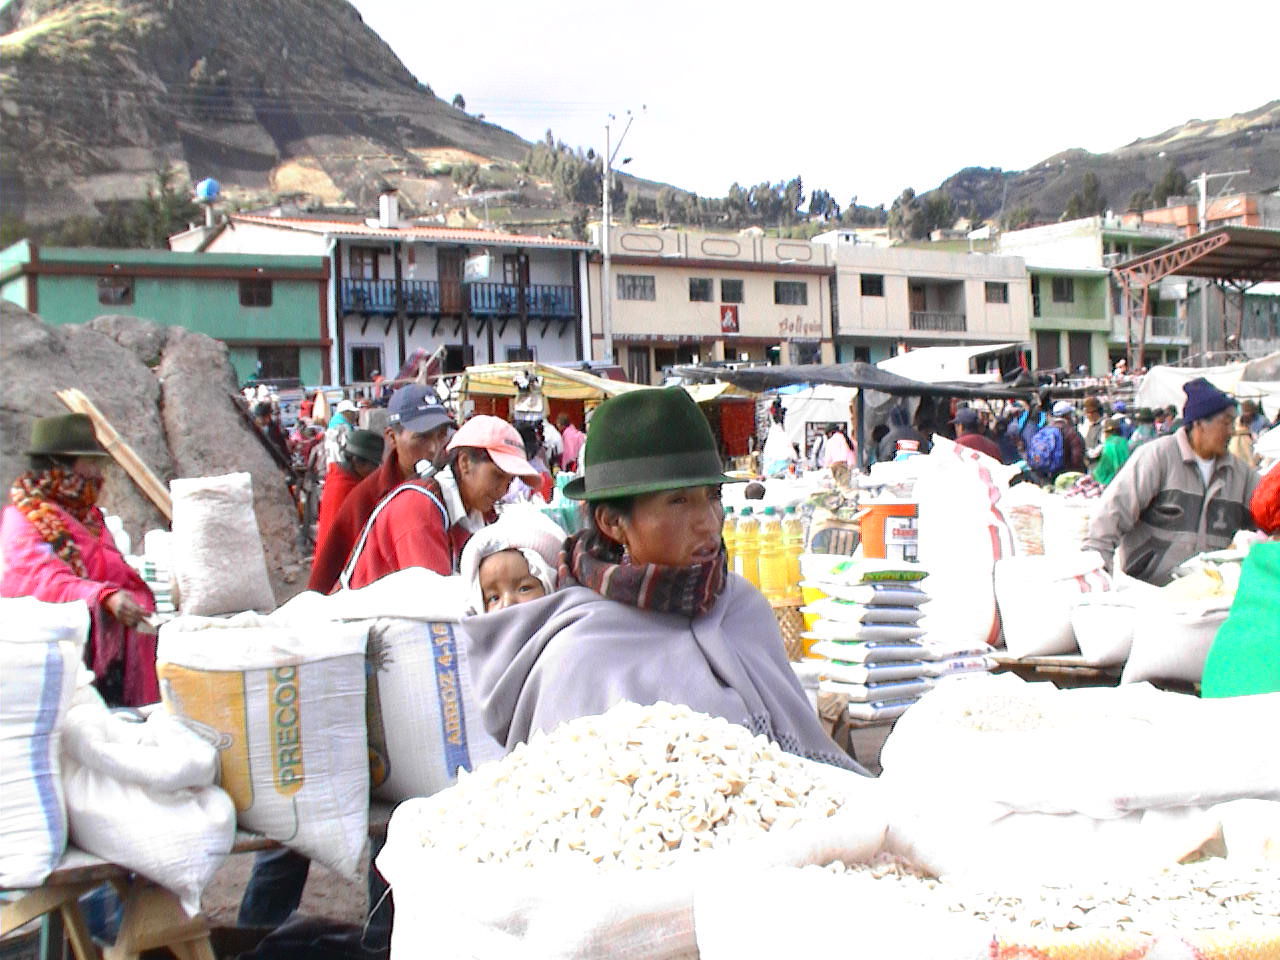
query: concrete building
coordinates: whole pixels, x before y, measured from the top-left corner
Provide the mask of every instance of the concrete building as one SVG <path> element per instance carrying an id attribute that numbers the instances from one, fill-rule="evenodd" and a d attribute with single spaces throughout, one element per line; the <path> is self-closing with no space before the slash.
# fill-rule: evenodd
<path id="1" fill-rule="evenodd" d="M 916 347 L 990 344 L 1028 341 L 1028 278 L 1022 259 L 1015 256 L 946 252 L 904 247 L 878 247 L 855 242 L 854 230 L 837 230 L 815 236 L 813 245 L 831 250 L 836 266 L 832 324 L 837 360 L 875 362 Z"/>
<path id="2" fill-rule="evenodd" d="M 1269 193 L 1239 193 L 1207 199 L 1205 216 L 1206 230 L 1227 226 L 1244 226 L 1270 228 L 1280 228 L 1280 191 Z M 1169 197 L 1166 206 L 1143 211 L 1140 218 L 1144 224 L 1176 228 L 1179 240 L 1199 234 L 1199 197 Z"/>
<path id="3" fill-rule="evenodd" d="M 335 345 L 326 379 L 334 383 L 368 382 L 375 373 L 393 377 L 416 350 L 444 348 L 444 369 L 453 373 L 473 364 L 525 359 L 547 362 L 574 362 L 584 358 L 585 333 L 582 289 L 585 282 L 587 244 L 553 238 L 411 224 L 400 220 L 393 195 L 383 195 L 377 219 L 233 214 L 215 228 L 198 228 L 170 238 L 172 248 L 215 253 L 305 253 L 326 258 L 329 268 L 328 306 L 329 336 Z"/>
<path id="4" fill-rule="evenodd" d="M 831 249 L 807 242 L 768 238 L 756 232 L 731 235 L 619 227 L 610 230 L 611 271 L 609 285 L 613 354 L 632 382 L 659 383 L 661 370 L 674 364 L 718 361 L 797 363 L 833 362 L 835 358 L 830 321 L 830 295 L 835 272 Z M 593 359 L 604 358 L 601 253 L 592 256 L 588 285 Z"/>
<path id="5" fill-rule="evenodd" d="M 330 279 L 327 259 L 321 256 L 287 255 L 199 254 L 158 250 L 44 247 L 25 240 L 0 251 L 0 296 L 36 313 L 50 324 L 82 324 L 102 314 L 128 315 L 204 333 L 226 343 L 238 378 L 243 382 L 256 374 L 265 377 L 297 377 L 308 383 L 321 383 L 330 365 L 331 345 L 327 292 Z"/>
<path id="6" fill-rule="evenodd" d="M 1135 217 L 1096 216 L 1001 233 L 996 242 L 997 253 L 1024 258 L 1029 275 L 1030 325 L 1034 344 L 1033 365 L 1036 369 L 1068 368 L 1073 371 L 1084 365 L 1093 376 L 1103 374 L 1126 352 L 1130 331 L 1129 319 L 1124 312 L 1122 292 L 1112 276 L 1111 266 L 1158 248 L 1177 238 L 1177 232 L 1172 226 L 1143 224 Z M 1148 316 L 1134 319 L 1133 337 L 1146 336 L 1148 363 L 1173 362 L 1183 355 L 1189 344 L 1185 307 L 1180 305 L 1172 285 L 1164 284 L 1154 289 Z"/>

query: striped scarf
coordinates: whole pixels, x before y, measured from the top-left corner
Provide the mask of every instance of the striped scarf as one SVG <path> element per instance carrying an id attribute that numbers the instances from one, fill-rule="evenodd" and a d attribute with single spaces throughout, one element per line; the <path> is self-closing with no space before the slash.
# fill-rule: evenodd
<path id="1" fill-rule="evenodd" d="M 617 544 L 593 531 L 584 531 L 567 539 L 561 556 L 560 577 L 562 585 L 576 582 L 605 597 L 637 608 L 692 617 L 707 613 L 723 591 L 726 583 L 726 559 L 723 545 L 717 558 L 706 563 L 680 567 L 651 564 L 637 565 L 625 561 Z"/>
<path id="2" fill-rule="evenodd" d="M 55 554 L 70 566 L 78 577 L 87 577 L 87 571 L 79 548 L 59 512 L 58 507 L 74 517 L 96 536 L 102 529 L 101 516 L 95 506 L 101 481 L 92 481 L 72 472 L 55 467 L 47 470 L 26 472 L 15 480 L 10 491 L 10 501 L 35 527 L 44 541 L 50 544 Z"/>

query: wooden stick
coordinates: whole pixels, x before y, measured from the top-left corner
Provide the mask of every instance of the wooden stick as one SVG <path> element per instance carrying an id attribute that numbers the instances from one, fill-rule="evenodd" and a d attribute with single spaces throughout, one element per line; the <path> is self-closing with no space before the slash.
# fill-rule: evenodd
<path id="1" fill-rule="evenodd" d="M 119 434 L 97 407 L 79 390 L 73 388 L 55 392 L 59 399 L 72 411 L 89 416 L 94 426 L 97 438 L 104 448 L 126 472 L 160 511 L 168 522 L 172 523 L 172 503 L 168 489 L 132 448 Z"/>

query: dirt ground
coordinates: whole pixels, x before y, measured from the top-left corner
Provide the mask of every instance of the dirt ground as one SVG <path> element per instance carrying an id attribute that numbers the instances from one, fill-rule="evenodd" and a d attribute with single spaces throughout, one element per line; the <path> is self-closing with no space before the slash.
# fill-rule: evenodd
<path id="1" fill-rule="evenodd" d="M 367 893 L 363 866 L 359 883 L 352 883 L 322 865 L 312 863 L 299 913 L 346 923 L 363 923 L 366 914 Z M 234 926 L 241 896 L 249 878 L 254 861 L 253 853 L 230 855 L 204 892 L 203 906 L 212 926 Z"/>

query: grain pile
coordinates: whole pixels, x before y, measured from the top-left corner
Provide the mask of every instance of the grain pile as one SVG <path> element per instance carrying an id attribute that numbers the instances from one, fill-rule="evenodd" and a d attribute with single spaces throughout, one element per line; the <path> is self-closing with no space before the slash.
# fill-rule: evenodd
<path id="1" fill-rule="evenodd" d="M 1218 931 L 1274 925 L 1280 933 L 1280 866 L 1243 866 L 1220 857 L 1172 867 L 1148 877 L 1011 887 L 1002 891 L 932 878 L 891 855 L 881 854 L 868 863 L 850 866 L 840 863 L 804 869 L 831 871 L 849 882 L 849 897 L 856 898 L 871 885 L 882 896 L 885 883 L 893 885 L 895 898 L 906 904 L 974 917 L 1004 929 L 1062 932 L 1080 929 L 1150 935 L 1168 932 Z"/>
<path id="2" fill-rule="evenodd" d="M 720 848 L 736 841 L 835 814 L 842 798 L 815 773 L 815 765 L 784 752 L 775 744 L 727 721 L 666 703 L 643 707 L 624 702 L 601 716 L 580 718 L 518 746 L 506 758 L 467 774 L 460 770 L 457 785 L 435 796 L 422 812 L 421 844 L 478 861 L 537 867 L 551 858 L 575 858 L 607 868 L 663 868 L 696 851 Z"/>

